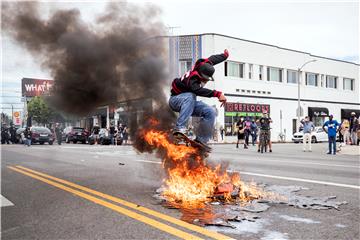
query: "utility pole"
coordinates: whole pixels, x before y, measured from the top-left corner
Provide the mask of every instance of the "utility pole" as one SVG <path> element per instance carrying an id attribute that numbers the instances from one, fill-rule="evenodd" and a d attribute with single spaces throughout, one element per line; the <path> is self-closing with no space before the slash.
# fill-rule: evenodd
<path id="1" fill-rule="evenodd" d="M 317 61 L 318 60 L 315 59 L 308 61 L 303 64 L 299 69 L 298 67 L 298 105 L 296 113 L 297 115 L 297 131 L 300 125 L 301 110 L 300 101 L 300 83 L 301 71 L 303 67 L 309 63 Z"/>

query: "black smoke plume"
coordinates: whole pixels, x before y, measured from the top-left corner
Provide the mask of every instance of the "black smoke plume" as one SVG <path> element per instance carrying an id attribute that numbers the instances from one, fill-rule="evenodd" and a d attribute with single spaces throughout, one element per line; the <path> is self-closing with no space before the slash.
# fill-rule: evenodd
<path id="1" fill-rule="evenodd" d="M 105 12 L 97 18 L 95 24 L 86 23 L 82 20 L 79 9 L 63 10 L 57 10 L 46 19 L 42 17 L 39 3 L 33 2 L 2 3 L 2 29 L 41 62 L 43 68 L 49 69 L 54 80 L 54 84 L 51 101 L 54 107 L 70 114 L 85 115 L 97 107 L 122 100 L 137 99 L 152 99 L 155 107 L 156 116 L 159 121 L 164 123 L 164 128 L 168 128 L 174 117 L 167 106 L 167 101 L 163 91 L 169 84 L 168 77 L 165 73 L 166 66 L 165 39 L 158 37 L 164 35 L 164 26 L 159 19 L 161 9 L 149 4 L 141 6 L 128 3 L 110 3 L 107 7 Z M 138 126 L 130 126 L 134 133 Z"/>

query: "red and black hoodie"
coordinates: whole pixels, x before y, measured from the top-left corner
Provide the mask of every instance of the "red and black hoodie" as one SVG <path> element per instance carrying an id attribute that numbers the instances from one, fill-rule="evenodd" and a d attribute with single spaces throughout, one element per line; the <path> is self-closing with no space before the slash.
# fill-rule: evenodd
<path id="1" fill-rule="evenodd" d="M 212 90 L 205 88 L 201 85 L 203 79 L 197 70 L 202 64 L 207 63 L 212 64 L 210 65 L 215 65 L 222 62 L 226 60 L 229 54 L 222 53 L 222 54 L 213 55 L 206 59 L 201 59 L 197 60 L 192 70 L 186 73 L 180 78 L 175 78 L 172 83 L 171 96 L 174 96 L 183 93 L 188 92 L 192 92 L 198 96 L 209 97 L 218 97 L 221 95 L 221 91 Z"/>

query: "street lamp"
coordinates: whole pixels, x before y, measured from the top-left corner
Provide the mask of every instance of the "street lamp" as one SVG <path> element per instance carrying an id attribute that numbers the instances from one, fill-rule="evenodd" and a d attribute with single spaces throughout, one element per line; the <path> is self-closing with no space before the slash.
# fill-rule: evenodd
<path id="1" fill-rule="evenodd" d="M 301 113 L 300 100 L 300 73 L 302 68 L 309 63 L 318 61 L 315 59 L 308 61 L 303 64 L 299 69 L 298 67 L 298 106 L 297 110 L 298 124 L 298 128 L 300 125 L 300 117 Z"/>

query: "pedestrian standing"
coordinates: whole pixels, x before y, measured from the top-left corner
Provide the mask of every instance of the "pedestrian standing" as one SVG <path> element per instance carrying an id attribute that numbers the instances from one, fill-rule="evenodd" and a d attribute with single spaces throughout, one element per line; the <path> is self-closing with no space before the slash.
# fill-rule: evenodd
<path id="1" fill-rule="evenodd" d="M 17 143 L 16 142 L 16 129 L 12 123 L 10 125 L 9 132 L 10 136 L 10 140 L 12 143 L 13 144 Z"/>
<path id="2" fill-rule="evenodd" d="M 62 131 L 61 127 L 59 123 L 56 123 L 55 126 L 55 136 L 57 140 L 58 145 L 61 145 L 62 141 Z"/>
<path id="3" fill-rule="evenodd" d="M 126 145 L 128 140 L 128 129 L 126 125 L 124 125 L 122 132 L 124 144 Z"/>
<path id="4" fill-rule="evenodd" d="M 236 148 L 240 147 L 239 146 L 240 140 L 243 139 L 244 139 L 244 132 L 243 119 L 241 118 L 237 121 L 236 125 L 237 131 L 237 141 Z"/>
<path id="5" fill-rule="evenodd" d="M 32 132 L 31 131 L 29 127 L 26 127 L 25 131 L 24 129 L 24 145 L 30 147 L 31 145 Z"/>
<path id="6" fill-rule="evenodd" d="M 251 122 L 249 117 L 246 117 L 244 124 L 244 139 L 245 137 L 244 145 L 244 149 L 248 149 L 250 135 L 251 133 Z"/>
<path id="7" fill-rule="evenodd" d="M 221 140 L 224 141 L 224 138 L 225 130 L 223 126 L 221 126 L 220 129 Z"/>
<path id="8" fill-rule="evenodd" d="M 350 144 L 350 131 L 349 133 L 350 124 L 348 120 L 346 119 L 344 119 L 340 126 L 341 128 L 340 132 L 342 133 L 343 137 L 343 142 L 346 146 L 346 144 Z"/>
<path id="9" fill-rule="evenodd" d="M 96 123 L 92 130 L 92 132 L 94 140 L 94 144 L 98 144 L 99 137 L 100 127 L 99 128 L 98 123 Z"/>
<path id="10" fill-rule="evenodd" d="M 252 144 L 254 147 L 257 139 L 257 135 L 258 127 L 254 119 L 252 119 L 251 126 L 251 132 L 252 140 Z"/>
<path id="11" fill-rule="evenodd" d="M 333 119 L 333 115 L 329 115 L 329 120 L 325 122 L 322 128 L 328 135 L 329 146 L 328 144 L 329 149 L 327 153 L 328 154 L 336 154 L 336 135 L 340 128 L 337 127 L 339 127 L 339 123 L 335 120 Z M 327 129 L 324 128 L 327 127 Z"/>
<path id="12" fill-rule="evenodd" d="M 351 145 L 353 145 L 357 144 L 357 131 L 359 127 L 359 121 L 357 117 L 356 119 L 356 115 L 355 112 L 352 112 L 349 120 L 350 124 L 350 131 L 351 141 Z"/>
<path id="13" fill-rule="evenodd" d="M 315 128 L 314 124 L 310 121 L 308 116 L 306 116 L 305 119 L 301 120 L 301 122 L 303 126 L 303 150 L 304 152 L 308 150 L 309 152 L 313 151 L 311 149 L 311 144 L 312 138 L 311 134 L 314 130 Z"/>
<path id="14" fill-rule="evenodd" d="M 112 123 L 109 129 L 109 136 L 111 140 L 111 145 L 115 145 L 115 135 L 116 131 L 114 126 Z"/>
<path id="15" fill-rule="evenodd" d="M 261 139 L 265 136 L 267 137 L 267 140 L 269 148 L 269 152 L 272 152 L 271 132 L 270 122 L 271 123 L 272 123 L 272 119 L 269 116 L 267 110 L 264 110 L 263 113 L 263 117 L 258 120 L 258 121 L 260 125 L 260 131 L 258 148 L 258 152 L 260 152 Z"/>
<path id="16" fill-rule="evenodd" d="M 10 144 L 9 140 L 10 138 L 9 131 L 6 125 L 3 125 L 1 129 L 1 144 L 6 144 L 4 143 Z"/>

